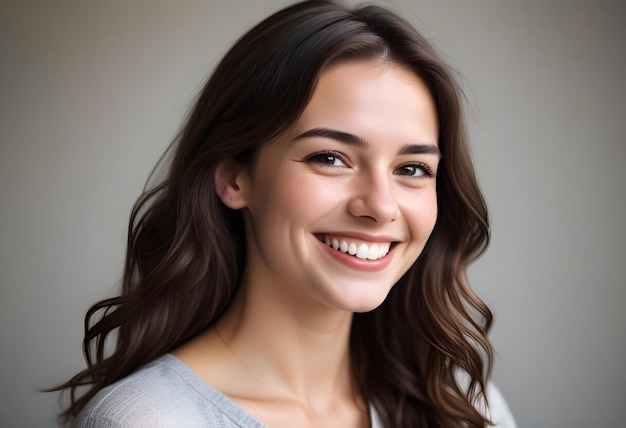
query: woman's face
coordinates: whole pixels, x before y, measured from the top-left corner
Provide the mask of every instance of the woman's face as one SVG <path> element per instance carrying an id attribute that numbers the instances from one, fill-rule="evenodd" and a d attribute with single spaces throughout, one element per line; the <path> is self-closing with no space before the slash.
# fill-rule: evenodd
<path id="1" fill-rule="evenodd" d="M 352 312 L 370 311 L 381 304 L 391 288 L 417 259 L 435 225 L 437 210 L 435 177 L 440 157 L 438 146 L 438 120 L 432 98 L 424 83 L 408 69 L 394 64 L 375 62 L 349 62 L 333 66 L 324 72 L 308 106 L 290 131 L 262 148 L 252 169 L 246 172 L 243 187 L 247 241 L 247 278 L 278 298 L 292 301 L 296 307 L 301 304 L 317 304 Z"/>

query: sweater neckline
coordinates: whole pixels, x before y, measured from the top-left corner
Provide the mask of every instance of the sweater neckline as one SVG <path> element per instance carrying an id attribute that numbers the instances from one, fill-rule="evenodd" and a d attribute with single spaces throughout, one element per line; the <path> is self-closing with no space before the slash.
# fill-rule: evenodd
<path id="1" fill-rule="evenodd" d="M 206 399 L 208 403 L 235 423 L 241 427 L 260 428 L 269 428 L 267 425 L 257 420 L 237 404 L 225 394 L 212 386 L 204 380 L 180 359 L 173 355 L 168 353 L 154 361 L 155 364 L 161 364 L 166 366 L 177 373 L 202 396 Z M 370 405 L 369 410 L 370 414 L 371 428 L 382 428 L 382 424 L 379 416 L 374 407 Z"/>

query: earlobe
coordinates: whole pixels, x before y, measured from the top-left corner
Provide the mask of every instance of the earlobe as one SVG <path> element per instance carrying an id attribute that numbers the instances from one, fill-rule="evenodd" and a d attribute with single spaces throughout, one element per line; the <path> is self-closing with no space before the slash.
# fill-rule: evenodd
<path id="1" fill-rule="evenodd" d="M 221 201 L 228 207 L 235 210 L 242 209 L 247 205 L 246 194 L 247 172 L 244 166 L 232 158 L 228 158 L 221 161 L 218 165 L 215 172 L 215 186 L 217 194 Z"/>

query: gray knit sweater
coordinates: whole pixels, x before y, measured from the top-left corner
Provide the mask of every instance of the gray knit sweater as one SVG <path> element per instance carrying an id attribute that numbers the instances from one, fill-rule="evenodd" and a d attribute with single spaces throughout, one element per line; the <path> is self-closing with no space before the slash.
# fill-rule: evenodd
<path id="1" fill-rule="evenodd" d="M 268 428 L 266 425 L 256 420 L 225 395 L 207 384 L 179 359 L 169 354 L 165 354 L 127 377 L 101 390 L 88 404 L 74 422 L 74 428 L 175 428 Z M 489 397 L 491 415 L 499 428 L 515 428 L 515 424 L 506 405 L 499 392 L 490 384 Z M 371 411 L 372 428 L 382 428 L 382 423 L 372 406 Z"/>

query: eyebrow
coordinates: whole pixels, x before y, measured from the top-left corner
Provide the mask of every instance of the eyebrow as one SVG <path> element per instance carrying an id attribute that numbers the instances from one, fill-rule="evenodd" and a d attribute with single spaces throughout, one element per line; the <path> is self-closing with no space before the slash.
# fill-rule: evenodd
<path id="1" fill-rule="evenodd" d="M 343 143 L 356 146 L 360 148 L 367 149 L 370 145 L 367 141 L 355 135 L 341 131 L 322 127 L 316 127 L 297 136 L 294 140 L 299 140 L 314 137 L 319 137 L 331 139 Z M 399 152 L 400 155 L 415 154 L 433 154 L 441 156 L 441 153 L 438 147 L 434 144 L 404 144 Z"/>

